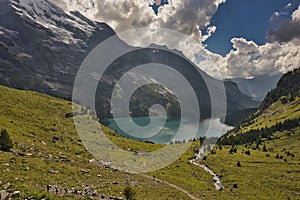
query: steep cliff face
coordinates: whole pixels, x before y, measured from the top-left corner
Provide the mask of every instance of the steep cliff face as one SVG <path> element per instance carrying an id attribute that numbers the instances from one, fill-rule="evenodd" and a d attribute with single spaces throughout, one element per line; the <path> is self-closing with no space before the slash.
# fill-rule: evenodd
<path id="1" fill-rule="evenodd" d="M 74 78 L 79 67 L 86 55 L 87 51 L 93 48 L 93 44 L 98 43 L 116 33 L 106 24 L 93 22 L 84 17 L 79 12 L 66 13 L 55 5 L 46 0 L 30 0 L 26 1 L 10 0 L 0 0 L 0 67 L 1 65 L 0 79 L 1 83 L 8 86 L 17 88 L 34 90 L 65 98 L 70 98 Z"/>

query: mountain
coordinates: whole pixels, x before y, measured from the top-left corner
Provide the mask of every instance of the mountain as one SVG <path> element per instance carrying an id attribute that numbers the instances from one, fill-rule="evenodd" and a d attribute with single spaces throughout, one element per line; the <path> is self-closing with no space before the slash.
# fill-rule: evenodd
<path id="1" fill-rule="evenodd" d="M 226 134 L 219 140 L 219 143 L 224 144 L 250 144 L 258 141 L 271 139 L 277 131 L 290 131 L 300 126 L 300 88 L 299 84 L 300 80 L 300 67 L 284 75 L 280 80 L 275 88 L 269 92 L 257 111 L 254 113 L 246 117 L 239 126 Z"/>
<path id="2" fill-rule="evenodd" d="M 96 45 L 115 34 L 114 30 L 104 23 L 95 22 L 88 19 L 76 11 L 68 13 L 47 0 L 30 0 L 26 1 L 12 0 L 0 0 L 0 84 L 16 88 L 33 90 L 70 100 L 75 77 L 80 66 L 87 55 Z M 119 43 L 134 50 L 132 53 L 119 58 L 111 64 L 110 69 L 103 77 L 96 96 L 98 114 L 99 118 L 111 117 L 109 100 L 117 80 L 128 70 L 137 65 L 154 60 L 168 65 L 186 75 L 192 86 L 197 92 L 197 96 L 200 100 L 201 116 L 205 118 L 211 116 L 210 109 L 211 102 L 209 98 L 209 93 L 204 82 L 210 82 L 218 96 L 223 96 L 222 88 L 216 86 L 221 82 L 211 77 L 189 62 L 168 50 L 164 51 L 154 48 L 142 49 L 130 47 L 119 39 Z M 159 103 L 164 106 L 171 117 L 178 117 L 180 113 L 177 98 L 167 88 L 157 85 L 155 80 L 150 80 L 152 84 L 137 92 L 131 99 L 131 110 L 134 116 L 147 115 L 150 105 Z M 258 102 L 251 100 L 247 95 L 242 94 L 235 83 L 228 81 L 224 81 L 228 106 L 228 114 L 241 110 L 258 107 Z"/>
<path id="3" fill-rule="evenodd" d="M 276 87 L 276 85 L 282 76 L 282 74 L 277 74 L 273 75 L 262 75 L 251 79 L 239 78 L 228 79 L 236 83 L 241 91 L 245 94 L 249 96 L 254 100 L 259 101 L 263 101 L 267 94 L 270 90 Z"/>
<path id="4" fill-rule="evenodd" d="M 103 23 L 92 22 L 77 12 L 67 13 L 49 1 L 27 0 L 29 1 L 7 0 L 0 0 L 0 7 L 0 83 L 11 87 L 34 90 L 53 95 L 70 99 L 71 97 L 74 78 L 81 63 L 89 50 L 93 48 L 95 43 L 101 42 L 115 33 L 110 27 Z"/>

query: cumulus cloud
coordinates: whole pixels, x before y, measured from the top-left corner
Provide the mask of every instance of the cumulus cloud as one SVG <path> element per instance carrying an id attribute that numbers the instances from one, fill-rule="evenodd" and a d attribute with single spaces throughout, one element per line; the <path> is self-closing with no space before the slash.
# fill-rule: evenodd
<path id="1" fill-rule="evenodd" d="M 255 42 L 247 40 L 243 38 L 233 38 L 231 41 L 233 45 L 234 49 L 229 52 L 225 57 L 220 56 L 216 54 L 210 56 L 214 59 L 214 62 L 218 64 L 219 70 L 223 76 L 223 78 L 238 77 L 254 77 L 265 74 L 272 74 L 280 72 L 285 73 L 296 68 L 300 67 L 300 49 L 299 47 L 300 43 L 300 39 L 295 39 L 285 44 L 281 44 L 277 42 L 269 43 L 259 46 Z M 200 63 L 201 68 L 205 67 Z"/>
<path id="2" fill-rule="evenodd" d="M 286 20 L 280 23 L 279 26 L 276 30 L 270 30 L 268 33 L 268 40 L 271 41 L 277 41 L 283 43 L 288 42 L 294 39 L 295 38 L 300 38 L 300 5 L 297 10 L 293 12 L 292 17 L 290 20 Z"/>
<path id="3" fill-rule="evenodd" d="M 137 0 L 132 1 L 116 0 L 52 0 L 56 3 L 68 10 L 77 10 L 94 20 L 103 21 L 110 25 L 118 32 L 120 32 L 135 28 L 148 27 L 155 27 L 172 29 L 188 35 L 192 35 L 199 38 L 199 28 L 202 28 L 210 24 L 210 20 L 217 10 L 218 6 L 227 0 L 190 0 L 186 1 L 178 0 L 172 0 L 169 5 L 166 5 L 160 8 L 158 17 L 155 15 L 153 11 L 148 5 L 153 1 Z"/>
<path id="4" fill-rule="evenodd" d="M 103 21 L 112 27 L 124 41 L 131 45 L 138 46 L 144 46 L 148 42 L 147 38 L 151 37 L 153 38 L 150 32 L 149 35 L 141 35 L 141 38 L 134 37 L 135 41 L 130 40 L 130 37 L 126 38 L 122 38 L 121 32 L 128 30 L 147 27 L 154 28 L 164 28 L 179 32 L 188 36 L 186 40 L 179 42 L 169 35 L 164 37 L 156 35 L 154 43 L 160 45 L 165 45 L 172 49 L 175 45 L 178 50 L 182 51 L 187 58 L 194 60 L 196 53 L 200 53 L 205 48 L 202 44 L 202 42 L 210 37 L 216 30 L 216 26 L 210 26 L 210 20 L 217 10 L 220 4 L 226 2 L 226 0 L 190 0 L 186 1 L 180 0 L 173 0 L 169 2 L 169 5 L 166 5 L 160 8 L 158 17 L 155 14 L 148 4 L 153 3 L 153 0 L 130 0 L 126 1 L 122 0 L 53 0 L 59 5 L 70 11 L 76 9 L 91 19 L 97 21 Z M 202 35 L 200 29 L 209 26 L 206 33 L 204 35 L 204 40 L 201 39 Z M 191 45 L 188 41 L 192 38 L 196 42 Z"/>
<path id="5" fill-rule="evenodd" d="M 217 28 L 216 26 L 209 26 L 207 29 L 207 34 L 203 35 L 202 38 L 202 42 L 204 42 L 209 38 L 211 37 L 213 33 L 216 33 L 214 32 L 218 29 Z"/>
<path id="6" fill-rule="evenodd" d="M 207 60 L 199 63 L 199 67 L 207 71 L 212 75 L 217 74 L 213 71 L 209 71 L 209 67 L 213 64 L 216 64 L 222 77 L 218 78 L 245 77 L 243 78 L 254 77 L 265 74 L 274 74 L 279 72 L 284 73 L 300 67 L 300 7 L 292 13 L 290 21 L 285 25 L 281 25 L 278 30 L 268 34 L 274 39 L 263 45 L 258 45 L 253 41 L 246 40 L 245 38 L 233 38 L 231 41 L 233 48 L 225 57 L 208 51 L 206 49 L 206 54 L 210 56 L 211 60 Z M 276 13 L 274 14 L 280 15 L 280 13 Z"/>
<path id="7" fill-rule="evenodd" d="M 171 49 L 175 47 L 183 52 L 191 60 L 197 62 L 198 66 L 209 74 L 217 78 L 242 77 L 253 77 L 267 73 L 270 74 L 278 72 L 284 73 L 295 68 L 300 66 L 300 6 L 292 15 L 289 21 L 282 22 L 276 30 L 273 30 L 268 33 L 269 42 L 260 46 L 254 42 L 241 38 L 233 38 L 231 41 L 234 49 L 229 52 L 226 56 L 222 56 L 209 51 L 201 43 L 206 40 L 216 31 L 217 27 L 209 25 L 211 18 L 217 10 L 219 5 L 227 0 L 190 0 L 186 1 L 178 0 L 172 0 L 169 5 L 160 8 L 158 17 L 148 5 L 152 0 L 147 1 L 143 0 L 128 1 L 120 0 L 52 0 L 67 10 L 77 10 L 93 20 L 100 21 L 104 21 L 115 29 L 117 33 L 136 28 L 150 27 L 155 28 L 166 28 L 186 34 L 191 38 L 198 38 L 198 43 L 192 44 L 185 41 L 178 41 L 171 37 L 157 37 L 155 44 L 166 45 Z M 150 45 L 146 42 L 150 35 L 143 35 L 135 41 L 134 46 L 139 46 Z M 202 34 L 200 29 L 208 26 L 206 33 Z M 283 14 L 278 12 L 274 14 L 274 18 Z M 208 58 L 210 59 L 202 59 L 202 57 Z M 218 66 L 217 68 L 211 66 Z"/>

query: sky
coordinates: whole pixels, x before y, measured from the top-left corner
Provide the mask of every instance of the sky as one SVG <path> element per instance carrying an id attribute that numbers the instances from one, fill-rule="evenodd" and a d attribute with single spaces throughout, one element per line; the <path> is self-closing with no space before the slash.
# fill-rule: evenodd
<path id="1" fill-rule="evenodd" d="M 300 0 L 168 0 L 169 4 L 160 7 L 157 16 L 149 5 L 154 3 L 150 0 L 52 0 L 66 10 L 78 10 L 91 19 L 104 22 L 113 27 L 117 33 L 137 28 L 151 27 L 152 28 L 167 28 L 185 34 L 199 43 L 192 48 L 182 42 L 178 48 L 190 59 L 196 63 L 199 67 L 211 75 L 217 78 L 226 78 L 241 77 L 245 78 L 254 77 L 265 74 L 269 74 L 284 73 L 300 66 Z M 171 46 L 175 44 L 163 44 L 164 40 L 159 38 L 156 44 Z M 211 58 L 208 60 L 199 59 L 204 55 Z M 217 66 L 217 70 L 212 70 L 212 65 Z"/>
<path id="2" fill-rule="evenodd" d="M 232 49 L 231 38 L 238 37 L 242 37 L 248 40 L 252 40 L 259 45 L 264 45 L 267 41 L 267 31 L 277 26 L 278 19 L 288 19 L 299 4 L 296 0 L 292 1 L 288 0 L 263 0 L 259 1 L 255 0 L 251 1 L 247 0 L 230 0 L 225 4 L 220 5 L 217 11 L 211 20 L 211 24 L 217 27 L 217 29 L 213 35 L 204 43 L 207 44 L 207 49 L 224 56 Z M 282 13 L 278 17 L 275 12 Z M 204 27 L 203 31 L 207 31 Z"/>

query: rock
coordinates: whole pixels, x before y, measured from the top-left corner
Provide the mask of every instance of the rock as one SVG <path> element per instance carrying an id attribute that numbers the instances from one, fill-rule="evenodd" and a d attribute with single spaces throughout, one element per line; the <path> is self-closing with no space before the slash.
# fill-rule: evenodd
<path id="1" fill-rule="evenodd" d="M 11 194 L 4 190 L 2 191 L 0 191 L 0 200 L 8 200 L 10 195 Z"/>
<path id="2" fill-rule="evenodd" d="M 23 153 L 19 152 L 18 155 L 22 157 L 26 156 L 25 155 L 25 153 Z"/>
<path id="3" fill-rule="evenodd" d="M 79 170 L 83 173 L 89 173 L 89 171 L 84 169 Z"/>
<path id="4" fill-rule="evenodd" d="M 53 136 L 51 140 L 54 144 L 55 143 L 61 139 L 57 136 Z"/>
<path id="5" fill-rule="evenodd" d="M 6 190 L 10 188 L 11 186 L 11 184 L 10 183 L 6 183 L 8 184 L 4 185 L 4 190 Z"/>
<path id="6" fill-rule="evenodd" d="M 58 174 L 59 172 L 60 171 L 49 170 L 48 172 L 52 174 Z"/>
<path id="7" fill-rule="evenodd" d="M 19 197 L 21 193 L 20 191 L 14 191 L 11 195 L 12 198 L 17 197 Z"/>

